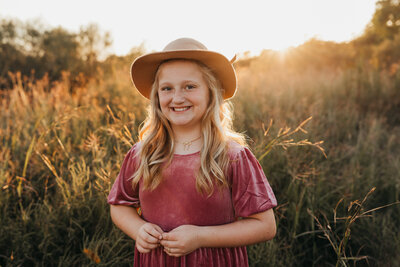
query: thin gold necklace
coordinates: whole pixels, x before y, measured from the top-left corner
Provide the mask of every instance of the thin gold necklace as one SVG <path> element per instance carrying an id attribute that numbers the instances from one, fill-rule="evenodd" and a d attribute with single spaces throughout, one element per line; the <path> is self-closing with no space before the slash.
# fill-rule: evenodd
<path id="1" fill-rule="evenodd" d="M 188 151 L 190 148 L 193 142 L 201 138 L 201 136 L 198 137 L 190 141 L 184 142 L 176 142 L 179 143 L 183 144 L 184 148 L 184 151 Z"/>

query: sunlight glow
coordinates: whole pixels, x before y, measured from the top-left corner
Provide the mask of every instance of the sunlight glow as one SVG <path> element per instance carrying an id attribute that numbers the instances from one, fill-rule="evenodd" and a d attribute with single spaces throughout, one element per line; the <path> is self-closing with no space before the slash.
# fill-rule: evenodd
<path id="1" fill-rule="evenodd" d="M 17 18 L 25 21 L 41 17 L 45 25 L 60 26 L 73 31 L 78 31 L 79 27 L 91 23 L 97 23 L 102 30 L 111 32 L 113 39 L 113 48 L 110 52 L 122 55 L 128 53 L 130 49 L 143 43 L 147 50 L 160 50 L 171 40 L 181 37 L 193 37 L 203 42 L 210 49 L 218 51 L 230 58 L 236 53 L 248 51 L 252 54 L 257 54 L 264 49 L 283 50 L 292 46 L 297 46 L 312 38 L 341 42 L 348 41 L 362 33 L 365 27 L 370 20 L 375 9 L 376 0 L 314 0 L 250 1 L 226 0 L 220 1 L 206 0 L 199 2 L 177 0 L 163 1 L 117 1 L 118 3 L 103 0 L 95 1 L 90 0 L 86 1 L 75 0 L 65 1 L 40 0 L 36 1 L 22 0 L 0 0 L 0 17 Z"/>

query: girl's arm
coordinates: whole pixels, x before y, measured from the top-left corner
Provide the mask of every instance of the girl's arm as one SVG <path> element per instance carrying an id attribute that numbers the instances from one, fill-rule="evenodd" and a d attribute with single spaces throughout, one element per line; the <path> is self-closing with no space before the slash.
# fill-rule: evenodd
<path id="1" fill-rule="evenodd" d="M 268 211 L 255 214 L 240 220 L 225 225 L 213 226 L 205 226 L 183 225 L 175 229 L 168 233 L 163 233 L 161 243 L 164 247 L 165 252 L 172 256 L 182 256 L 187 254 L 200 247 L 228 247 L 243 246 L 260 242 L 272 239 L 276 233 L 276 224 L 273 209 L 266 210 Z"/>
<path id="2" fill-rule="evenodd" d="M 157 225 L 149 223 L 143 220 L 137 213 L 136 209 L 128 206 L 118 205 L 110 205 L 110 211 L 111 217 L 115 225 L 119 228 L 130 237 L 135 240 L 136 240 L 135 244 L 139 252 L 146 253 L 159 246 L 162 236 L 163 232 L 161 228 Z"/>

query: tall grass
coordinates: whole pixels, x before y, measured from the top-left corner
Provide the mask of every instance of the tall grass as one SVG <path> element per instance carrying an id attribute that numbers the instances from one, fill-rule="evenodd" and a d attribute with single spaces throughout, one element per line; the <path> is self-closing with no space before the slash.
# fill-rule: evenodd
<path id="1" fill-rule="evenodd" d="M 279 205 L 275 210 L 279 232 L 274 240 L 249 247 L 249 261 L 252 266 L 322 266 L 349 265 L 394 266 L 400 263 L 399 205 L 385 206 L 399 201 L 400 175 L 400 73 L 395 76 L 363 68 L 342 71 L 320 70 L 308 70 L 301 73 L 265 68 L 261 58 L 245 68 L 239 69 L 239 90 L 235 99 L 235 127 L 249 136 L 252 149 L 258 157 L 276 194 Z M 128 266 L 132 264 L 134 243 L 113 225 L 110 219 L 106 197 L 122 163 L 123 156 L 136 140 L 138 124 L 144 119 L 145 102 L 131 87 L 127 69 L 116 69 L 112 74 L 91 82 L 84 88 L 70 88 L 66 72 L 60 81 L 51 84 L 47 79 L 33 80 L 13 74 L 14 87 L 1 93 L 0 125 L 0 266 L 60 266 L 79 265 Z M 354 213 L 368 215 L 359 217 L 350 224 L 345 220 Z M 374 192 L 365 197 L 372 188 L 376 188 Z"/>
<path id="2" fill-rule="evenodd" d="M 256 62 L 244 71 L 239 71 L 241 86 L 236 102 L 236 127 L 247 133 L 254 141 L 254 149 L 260 157 L 262 165 L 277 195 L 279 205 L 276 210 L 278 221 L 278 234 L 274 242 L 280 242 L 274 248 L 278 247 L 276 261 L 266 258 L 260 261 L 260 266 L 280 266 L 284 264 L 310 266 L 347 265 L 351 264 L 396 266 L 400 260 L 397 252 L 400 248 L 399 231 L 395 226 L 399 222 L 400 208 L 396 205 L 372 212 L 370 218 L 361 218 L 348 228 L 346 222 L 338 221 L 334 222 L 334 215 L 341 217 L 350 216 L 346 208 L 357 200 L 361 201 L 372 188 L 377 188 L 363 204 L 363 209 L 369 210 L 399 201 L 400 169 L 399 171 L 400 153 L 400 93 L 399 89 L 400 73 L 395 76 L 380 72 L 363 68 L 334 72 L 330 70 L 308 70 L 301 73 L 278 70 L 264 70 L 261 62 Z M 312 118 L 305 127 L 308 133 L 298 132 L 292 136 L 295 142 L 308 138 L 314 144 L 322 139 L 327 158 L 314 146 L 302 147 L 297 146 L 284 150 L 276 147 L 264 158 L 266 144 L 271 144 L 280 134 L 279 129 L 288 124 L 294 127 L 311 115 Z M 336 235 L 348 240 L 342 255 L 337 255 L 335 248 L 323 234 L 327 230 Z M 270 135 L 264 136 L 263 125 L 268 125 L 271 119 L 278 123 L 269 130 Z M 352 236 L 344 237 L 345 231 Z M 348 260 L 341 261 L 344 254 Z M 330 224 L 319 225 L 318 221 Z M 265 248 L 264 254 L 269 255 Z"/>
<path id="3" fill-rule="evenodd" d="M 75 88 L 73 92 L 66 79 L 50 85 L 46 79 L 34 81 L 24 81 L 17 75 L 13 76 L 15 81 L 14 88 L 2 94 L 1 113 L 0 184 L 1 182 L 0 262 L 1 266 L 55 265 L 67 266 L 91 264 L 88 251 L 100 256 L 100 264 L 105 266 L 132 261 L 133 251 L 133 242 L 125 237 L 112 225 L 105 200 L 114 178 L 117 174 L 125 153 L 135 141 L 137 125 L 136 115 L 139 119 L 143 114 L 143 101 L 131 90 L 116 86 L 114 80 L 102 82 L 94 82 L 85 88 Z M 113 77 L 117 80 L 121 77 Z"/>

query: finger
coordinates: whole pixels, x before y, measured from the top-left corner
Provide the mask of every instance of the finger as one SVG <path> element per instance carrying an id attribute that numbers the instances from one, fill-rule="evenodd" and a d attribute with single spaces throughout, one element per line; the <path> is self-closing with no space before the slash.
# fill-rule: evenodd
<path id="1" fill-rule="evenodd" d="M 160 235 L 162 238 L 162 235 L 164 232 L 161 227 L 157 225 L 153 225 L 155 229 Z"/>
<path id="2" fill-rule="evenodd" d="M 159 243 L 150 243 L 144 242 L 140 244 L 141 246 L 142 247 L 146 249 L 151 249 L 149 250 L 157 248 L 159 245 Z"/>
<path id="3" fill-rule="evenodd" d="M 151 251 L 154 250 L 158 249 L 160 246 L 160 244 L 153 244 L 145 243 L 146 242 L 142 243 L 139 247 L 143 250 L 137 249 L 141 252 L 142 252 L 146 253 Z"/>
<path id="4" fill-rule="evenodd" d="M 146 232 L 147 233 L 158 240 L 162 239 L 162 235 L 163 233 L 160 227 L 156 228 L 156 225 L 152 225 L 152 227 L 146 228 L 144 229 Z M 161 233 L 158 231 L 161 230 Z"/>
<path id="5" fill-rule="evenodd" d="M 176 241 L 164 240 L 163 238 L 160 242 L 160 244 L 164 247 L 173 248 L 171 247 L 176 247 Z"/>
<path id="6" fill-rule="evenodd" d="M 163 233 L 162 235 L 162 239 L 165 240 L 176 240 L 176 236 L 175 238 L 174 234 L 168 233 Z"/>
<path id="7" fill-rule="evenodd" d="M 139 252 L 142 253 L 147 253 L 151 251 L 150 249 L 143 248 L 142 246 L 138 245 L 136 246 Z"/>
<path id="8" fill-rule="evenodd" d="M 164 252 L 165 252 L 169 255 L 173 255 L 174 253 L 174 249 L 169 247 L 164 247 Z"/>
<path id="9" fill-rule="evenodd" d="M 158 244 L 160 240 L 159 239 L 154 237 L 146 232 L 141 236 L 141 238 L 142 240 L 147 243 L 152 244 Z"/>
<path id="10" fill-rule="evenodd" d="M 164 252 L 168 254 L 170 256 L 174 257 L 178 257 L 182 256 L 182 254 L 177 252 L 176 249 L 170 248 L 164 248 Z"/>

